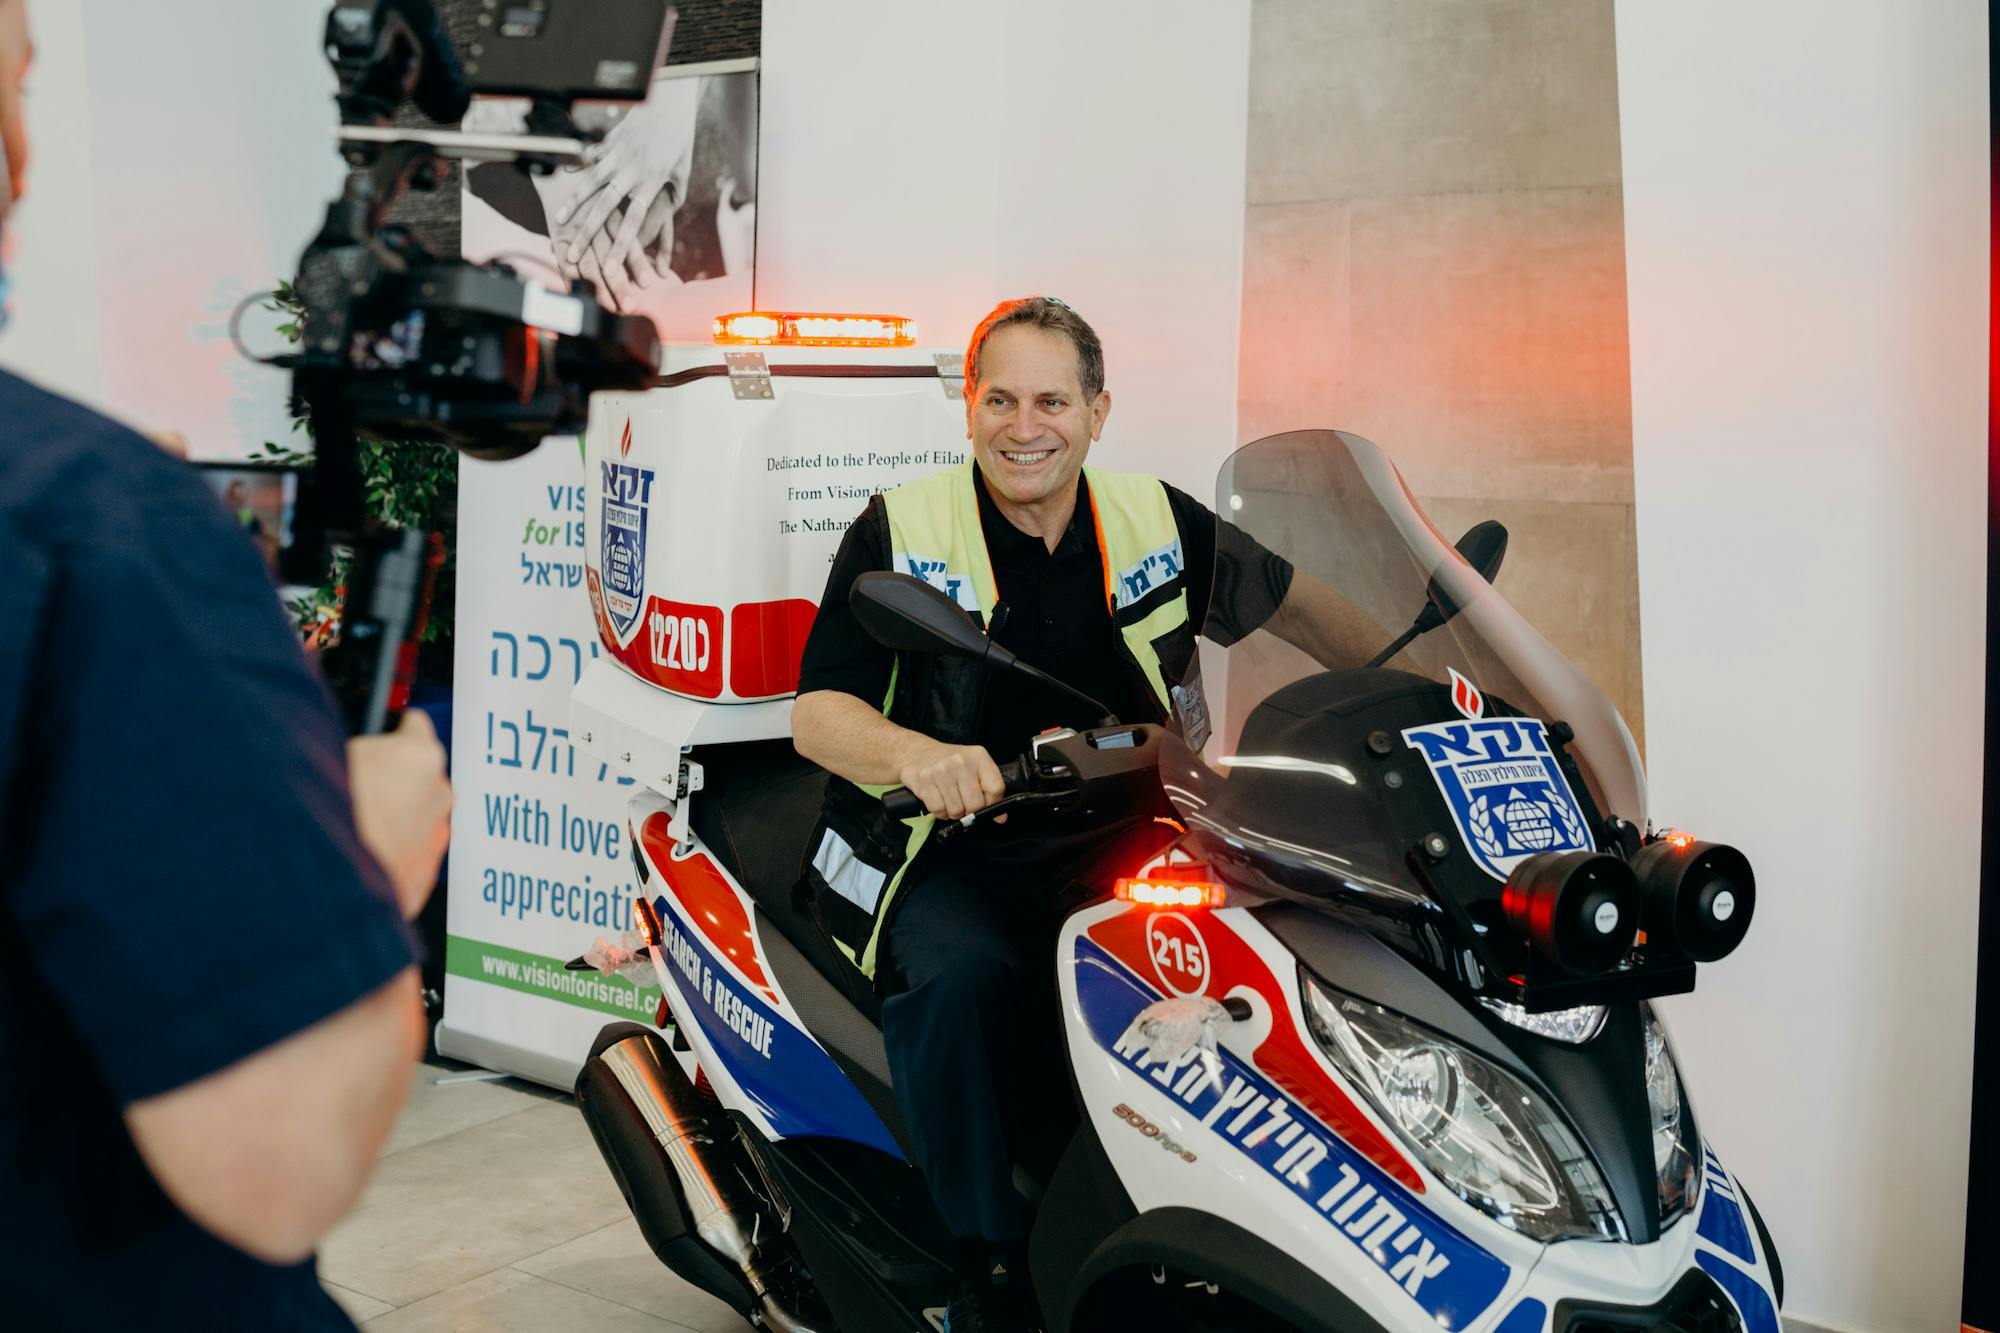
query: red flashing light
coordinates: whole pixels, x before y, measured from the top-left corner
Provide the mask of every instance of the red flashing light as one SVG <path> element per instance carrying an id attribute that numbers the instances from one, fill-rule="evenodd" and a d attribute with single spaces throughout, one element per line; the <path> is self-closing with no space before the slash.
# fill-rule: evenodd
<path id="1" fill-rule="evenodd" d="M 1659 836 L 1677 849 L 1684 849 L 1694 843 L 1697 839 L 1690 833 L 1679 830 L 1667 830 Z"/>
<path id="2" fill-rule="evenodd" d="M 1152 909 L 1181 908 L 1220 908 L 1227 901 L 1223 884 L 1206 880 L 1120 877 L 1114 885 L 1114 897 L 1120 901 Z"/>

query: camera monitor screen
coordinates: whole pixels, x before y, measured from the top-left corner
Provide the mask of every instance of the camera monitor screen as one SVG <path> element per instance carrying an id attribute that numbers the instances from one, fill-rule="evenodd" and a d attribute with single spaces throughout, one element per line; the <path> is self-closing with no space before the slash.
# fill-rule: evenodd
<path id="1" fill-rule="evenodd" d="M 259 549 L 275 582 L 279 577 L 281 555 L 291 544 L 299 478 L 297 471 L 290 467 L 229 462 L 193 464 L 223 507 Z"/>

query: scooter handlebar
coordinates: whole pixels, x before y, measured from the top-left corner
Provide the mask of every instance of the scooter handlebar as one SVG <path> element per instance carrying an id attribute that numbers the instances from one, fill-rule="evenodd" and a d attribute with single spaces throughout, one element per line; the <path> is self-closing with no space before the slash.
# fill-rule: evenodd
<path id="1" fill-rule="evenodd" d="M 880 799 L 884 812 L 889 818 L 900 821 L 918 817 L 928 812 L 925 803 L 907 787 L 895 787 L 884 793 Z M 1005 796 L 1013 796 L 1027 793 L 1033 790 L 1030 762 L 1024 757 L 998 766 L 1003 781 Z"/>

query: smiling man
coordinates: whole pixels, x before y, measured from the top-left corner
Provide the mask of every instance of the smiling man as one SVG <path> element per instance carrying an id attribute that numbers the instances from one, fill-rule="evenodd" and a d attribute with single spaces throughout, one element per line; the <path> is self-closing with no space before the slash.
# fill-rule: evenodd
<path id="1" fill-rule="evenodd" d="M 1085 463 L 1111 412 L 1099 337 L 1071 307 L 1049 297 L 1031 297 L 1001 304 L 974 330 L 965 359 L 969 463 L 877 497 L 851 528 L 837 556 L 805 653 L 793 724 L 797 750 L 834 774 L 806 873 L 825 930 L 884 999 L 880 1016 L 896 1091 L 939 1210 L 965 1248 L 951 1298 L 952 1328 L 1029 1328 L 1025 1278 L 1007 1283 L 1026 1229 L 1011 1175 L 1014 1159 L 1049 1166 L 1069 1129 L 1051 1109 L 1067 1107 L 1053 973 L 1053 938 L 1069 883 L 1102 884 L 1136 867 L 1161 841 L 1163 797 L 1108 819 L 1016 812 L 938 839 L 933 829 L 994 804 L 1005 794 L 997 761 L 1021 756 L 1041 729 L 1098 722 L 1076 703 L 1014 675 L 992 677 L 970 660 L 891 652 L 867 638 L 847 605 L 854 578 L 873 569 L 913 573 L 945 591 L 1017 656 L 1105 704 L 1121 719 L 1205 730 L 1196 693 L 1183 688 L 1199 631 L 1225 644 L 1262 625 L 1316 651 L 1290 567 L 1187 495 L 1149 476 L 1106 472 Z M 907 785 L 931 814 L 901 825 L 882 815 L 880 792 Z"/>

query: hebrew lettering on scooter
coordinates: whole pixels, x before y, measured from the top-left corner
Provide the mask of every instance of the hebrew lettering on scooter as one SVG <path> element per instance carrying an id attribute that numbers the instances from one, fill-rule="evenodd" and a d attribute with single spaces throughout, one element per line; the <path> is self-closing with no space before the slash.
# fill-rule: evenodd
<path id="1" fill-rule="evenodd" d="M 496 678 L 500 676 L 498 642 L 504 640 L 509 650 L 509 665 L 507 674 L 509 678 L 517 676 L 519 656 L 518 642 L 515 636 L 509 633 L 495 630 L 490 635 L 495 644 L 490 656 L 490 673 Z"/>

